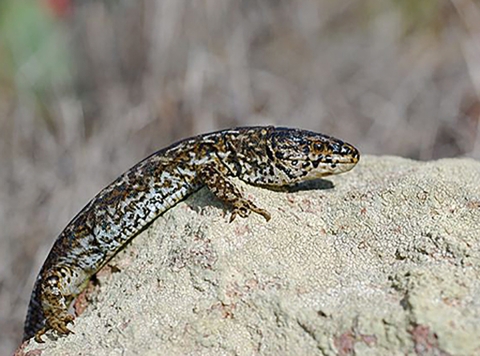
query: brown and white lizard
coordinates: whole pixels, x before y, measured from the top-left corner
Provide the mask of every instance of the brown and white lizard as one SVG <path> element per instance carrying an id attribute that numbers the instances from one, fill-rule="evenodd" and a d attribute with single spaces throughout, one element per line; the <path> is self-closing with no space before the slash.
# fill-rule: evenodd
<path id="1" fill-rule="evenodd" d="M 236 177 L 249 184 L 274 188 L 289 186 L 305 181 L 348 171 L 356 165 L 360 157 L 357 149 L 341 140 L 321 134 L 304 130 L 268 126 L 264 127 L 242 127 L 205 134 L 182 140 L 153 154 L 134 166 L 97 194 L 69 223 L 56 240 L 37 278 L 32 294 L 24 327 L 24 341 L 34 336 L 38 342 L 42 342 L 41 337 L 50 328 L 61 334 L 72 333 L 66 326 L 75 319 L 67 310 L 71 302 L 84 288 L 92 276 L 103 266 L 128 242 L 156 218 L 186 197 L 205 186 L 219 199 L 227 204 L 232 210 L 230 222 L 237 216 L 246 217 L 252 212 L 260 214 L 268 221 L 271 214 L 244 197 L 230 178 Z"/>

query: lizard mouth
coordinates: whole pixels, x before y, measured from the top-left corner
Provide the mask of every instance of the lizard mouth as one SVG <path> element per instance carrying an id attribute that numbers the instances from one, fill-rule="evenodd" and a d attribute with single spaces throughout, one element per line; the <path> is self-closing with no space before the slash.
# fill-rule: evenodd
<path id="1" fill-rule="evenodd" d="M 343 173 L 349 171 L 359 162 L 359 156 L 357 152 L 357 154 L 345 156 L 341 156 L 339 155 L 332 158 L 327 156 L 328 158 L 324 157 L 318 160 L 314 164 L 314 168 L 303 178 L 308 180 L 315 179 L 335 174 Z"/>
<path id="2" fill-rule="evenodd" d="M 356 165 L 356 162 L 347 162 L 343 163 L 341 162 L 336 164 L 321 162 L 317 168 L 310 171 L 304 178 L 308 180 L 315 179 L 335 174 L 337 174 L 349 171 Z"/>

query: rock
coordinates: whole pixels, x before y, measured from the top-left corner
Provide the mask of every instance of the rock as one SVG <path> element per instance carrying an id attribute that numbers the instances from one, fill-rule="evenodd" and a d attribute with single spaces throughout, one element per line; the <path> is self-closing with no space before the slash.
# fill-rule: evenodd
<path id="1" fill-rule="evenodd" d="M 179 204 L 159 218 L 109 264 L 121 269 L 119 273 L 99 273 L 100 284 L 83 314 L 76 318 L 73 335 L 58 338 L 55 333 L 48 333 L 43 345 L 31 340 L 23 352 L 43 350 L 47 355 L 156 355 L 194 354 L 335 355 L 480 355 L 480 162 L 467 159 L 448 159 L 432 162 L 419 162 L 393 157 L 365 156 L 352 172 L 305 185 L 301 191 L 277 192 L 238 183 L 258 205 L 268 209 L 273 218 L 267 223 L 261 216 L 255 215 L 229 223 L 221 204 L 205 189 Z"/>

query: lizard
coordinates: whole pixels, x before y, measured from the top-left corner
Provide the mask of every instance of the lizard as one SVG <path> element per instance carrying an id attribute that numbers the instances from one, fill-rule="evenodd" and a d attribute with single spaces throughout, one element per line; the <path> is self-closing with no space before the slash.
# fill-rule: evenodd
<path id="1" fill-rule="evenodd" d="M 55 241 L 35 281 L 24 326 L 24 341 L 34 337 L 37 342 L 44 342 L 40 337 L 53 328 L 60 336 L 74 333 L 67 327 L 76 318 L 68 312 L 68 307 L 86 286 L 88 282 L 116 253 L 160 215 L 188 196 L 205 186 L 231 209 L 230 223 L 238 216 L 245 218 L 253 212 L 270 221 L 270 213 L 245 197 L 231 178 L 236 177 L 248 184 L 274 189 L 281 189 L 298 183 L 348 171 L 356 165 L 360 157 L 359 151 L 353 146 L 339 139 L 307 130 L 269 126 L 253 126 L 227 129 L 184 139 L 154 153 L 132 167 L 97 194 L 68 224 Z"/>

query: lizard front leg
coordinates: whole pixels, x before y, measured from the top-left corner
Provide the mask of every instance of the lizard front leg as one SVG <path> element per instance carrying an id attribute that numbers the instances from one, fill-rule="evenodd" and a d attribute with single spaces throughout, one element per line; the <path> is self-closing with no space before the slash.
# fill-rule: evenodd
<path id="1" fill-rule="evenodd" d="M 211 164 L 202 168 L 199 176 L 201 180 L 216 197 L 225 203 L 232 207 L 232 213 L 230 219 L 231 223 L 236 217 L 238 215 L 242 217 L 247 217 L 252 211 L 263 216 L 268 221 L 270 220 L 271 216 L 269 212 L 256 206 L 253 202 L 244 197 L 240 190 L 223 174 Z"/>
<path id="2" fill-rule="evenodd" d="M 56 267 L 48 271 L 43 279 L 40 299 L 45 319 L 45 326 L 35 334 L 35 340 L 40 343 L 43 343 L 41 336 L 51 329 L 55 330 L 60 334 L 67 335 L 74 332 L 66 327 L 76 318 L 74 316 L 68 313 L 68 306 L 73 298 L 69 294 L 70 288 L 72 281 L 72 273 L 69 267 Z"/>

